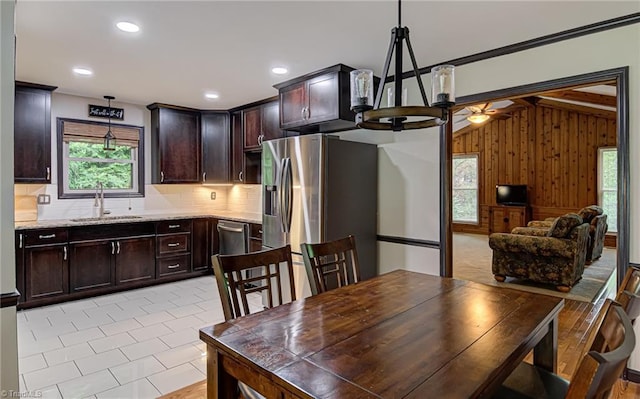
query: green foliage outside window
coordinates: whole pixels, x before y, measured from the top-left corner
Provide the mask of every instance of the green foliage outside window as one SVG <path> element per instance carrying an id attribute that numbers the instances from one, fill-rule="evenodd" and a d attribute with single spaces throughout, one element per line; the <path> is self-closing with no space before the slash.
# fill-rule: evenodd
<path id="1" fill-rule="evenodd" d="M 613 232 L 617 231 L 617 182 L 618 184 L 617 173 L 618 169 L 617 162 L 617 149 L 603 149 L 601 152 L 601 183 L 600 181 L 601 197 L 601 206 L 607 217 L 608 230 Z"/>
<path id="2" fill-rule="evenodd" d="M 69 182 L 69 188 L 72 190 L 90 190 L 95 188 L 98 181 L 102 182 L 105 189 L 133 189 L 133 174 L 132 147 L 128 146 L 116 146 L 116 149 L 112 151 L 105 151 L 102 144 L 98 143 L 78 142 L 71 141 L 68 146 L 69 150 L 68 164 Z"/>
<path id="3" fill-rule="evenodd" d="M 477 156 L 462 156 L 454 157 L 453 162 L 453 189 L 452 193 L 453 209 L 453 221 L 462 222 L 478 222 L 478 160 Z"/>

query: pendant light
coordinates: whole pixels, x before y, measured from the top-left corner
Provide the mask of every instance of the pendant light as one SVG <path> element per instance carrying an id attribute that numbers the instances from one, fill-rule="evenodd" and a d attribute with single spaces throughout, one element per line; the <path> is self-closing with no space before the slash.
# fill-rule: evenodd
<path id="1" fill-rule="evenodd" d="M 108 130 L 104 138 L 104 142 L 103 149 L 109 151 L 115 150 L 116 144 L 116 138 L 111 131 L 111 100 L 113 100 L 116 98 L 113 96 L 105 95 L 104 98 L 108 100 Z"/>
<path id="2" fill-rule="evenodd" d="M 356 113 L 356 125 L 361 128 L 376 130 L 387 130 L 398 131 L 438 126 L 448 122 L 449 108 L 455 104 L 454 83 L 454 65 L 443 65 L 432 68 L 431 73 L 432 105 L 429 104 L 417 65 L 409 37 L 409 28 L 401 26 L 401 0 L 398 0 L 398 26 L 393 28 L 391 32 L 391 40 L 383 70 L 382 78 L 373 103 L 373 72 L 369 70 L 356 70 L 351 72 L 351 109 Z M 402 76 L 403 72 L 403 45 L 405 41 L 424 106 L 403 106 Z M 380 108 L 382 96 L 391 61 L 395 50 L 395 71 L 393 91 L 393 104 L 388 104 L 388 108 Z"/>

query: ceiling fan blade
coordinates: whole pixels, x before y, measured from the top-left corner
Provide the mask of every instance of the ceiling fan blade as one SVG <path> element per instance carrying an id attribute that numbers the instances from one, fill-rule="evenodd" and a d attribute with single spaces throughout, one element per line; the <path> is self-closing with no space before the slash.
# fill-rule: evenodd
<path id="1" fill-rule="evenodd" d="M 484 110 L 483 109 L 481 106 L 477 105 L 470 105 L 472 106 L 467 106 L 466 109 L 472 113 L 480 113 Z"/>
<path id="2" fill-rule="evenodd" d="M 490 107 L 491 107 L 493 103 L 492 102 L 489 102 L 485 103 L 484 107 L 482 107 L 482 112 L 488 111 Z"/>

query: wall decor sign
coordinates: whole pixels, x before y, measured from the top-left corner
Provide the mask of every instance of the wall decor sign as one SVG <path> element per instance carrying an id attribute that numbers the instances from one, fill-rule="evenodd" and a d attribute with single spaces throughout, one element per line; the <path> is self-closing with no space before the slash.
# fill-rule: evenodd
<path id="1" fill-rule="evenodd" d="M 111 119 L 124 120 L 124 109 L 104 106 L 88 104 L 88 116 L 92 117 L 109 118 L 109 109 L 111 112 Z"/>

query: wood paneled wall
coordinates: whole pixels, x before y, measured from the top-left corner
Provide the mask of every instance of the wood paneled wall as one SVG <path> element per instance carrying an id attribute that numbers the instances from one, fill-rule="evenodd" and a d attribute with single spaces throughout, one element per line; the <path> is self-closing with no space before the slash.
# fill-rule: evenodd
<path id="1" fill-rule="evenodd" d="M 615 113 L 598 112 L 590 113 L 581 107 L 557 107 L 547 104 L 516 110 L 509 119 L 493 119 L 478 128 L 467 128 L 453 135 L 453 154 L 479 154 L 480 201 L 480 225 L 454 225 L 454 231 L 488 232 L 488 208 L 495 204 L 495 184 L 528 184 L 528 193 L 533 219 L 542 219 L 563 214 L 597 202 L 597 169 L 598 147 L 616 147 L 616 128 Z"/>

